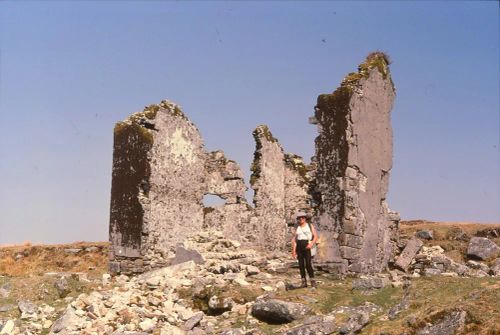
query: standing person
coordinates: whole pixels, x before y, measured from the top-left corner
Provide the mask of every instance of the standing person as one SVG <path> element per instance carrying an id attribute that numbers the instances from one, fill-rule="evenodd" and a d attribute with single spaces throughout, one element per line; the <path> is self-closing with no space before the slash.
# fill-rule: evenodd
<path id="1" fill-rule="evenodd" d="M 292 244 L 292 258 L 298 258 L 299 267 L 302 283 L 301 287 L 307 287 L 306 272 L 306 268 L 311 282 L 311 286 L 315 288 L 317 286 L 314 277 L 314 272 L 312 266 L 312 262 L 311 249 L 317 241 L 317 235 L 315 227 L 311 224 L 307 222 L 307 214 L 304 212 L 298 212 L 296 215 L 298 225 L 293 235 Z"/>

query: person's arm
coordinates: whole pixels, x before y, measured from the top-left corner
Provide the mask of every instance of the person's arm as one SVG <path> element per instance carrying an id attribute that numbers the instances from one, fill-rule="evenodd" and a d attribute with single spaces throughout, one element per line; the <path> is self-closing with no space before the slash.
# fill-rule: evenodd
<path id="1" fill-rule="evenodd" d="M 316 230 L 313 224 L 311 224 L 311 227 L 313 236 L 313 240 L 310 241 L 306 247 L 307 249 L 311 249 L 316 242 L 318 238 Z"/>
<path id="2" fill-rule="evenodd" d="M 296 258 L 297 254 L 296 253 L 296 232 L 294 228 L 293 233 L 293 235 L 291 243 L 292 243 L 292 258 Z"/>

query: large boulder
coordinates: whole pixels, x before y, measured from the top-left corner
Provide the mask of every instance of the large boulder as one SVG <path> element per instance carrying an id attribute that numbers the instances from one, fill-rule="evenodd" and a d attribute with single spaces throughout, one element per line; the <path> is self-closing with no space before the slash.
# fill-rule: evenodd
<path id="1" fill-rule="evenodd" d="M 279 324 L 288 323 L 298 319 L 304 316 L 309 312 L 309 308 L 303 304 L 283 301 L 275 299 L 265 301 L 263 300 L 258 301 L 252 306 L 251 313 L 255 318 L 270 324 Z"/>
<path id="2" fill-rule="evenodd" d="M 490 259 L 496 257 L 500 254 L 500 247 L 496 243 L 492 241 L 487 238 L 481 237 L 474 237 L 470 240 L 467 252 L 468 257 L 484 260 Z"/>

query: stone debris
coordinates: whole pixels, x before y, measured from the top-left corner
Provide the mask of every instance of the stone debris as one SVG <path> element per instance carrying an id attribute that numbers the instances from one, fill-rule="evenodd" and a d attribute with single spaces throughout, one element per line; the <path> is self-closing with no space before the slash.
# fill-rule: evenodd
<path id="1" fill-rule="evenodd" d="M 408 267 L 422 246 L 423 242 L 414 236 L 412 239 L 410 239 L 406 245 L 405 249 L 403 251 L 399 256 L 395 264 L 395 266 L 405 271 L 406 271 Z"/>
<path id="2" fill-rule="evenodd" d="M 361 277 L 353 280 L 352 284 L 352 288 L 356 290 L 364 290 L 379 289 L 383 288 L 391 283 L 389 279 L 390 278 L 382 277 L 369 277 L 363 276 Z"/>
<path id="3" fill-rule="evenodd" d="M 434 238 L 432 230 L 419 230 L 421 231 L 417 231 L 415 235 L 417 236 L 415 237 L 426 240 L 431 240 Z"/>
<path id="4" fill-rule="evenodd" d="M 65 277 L 61 277 L 61 278 L 57 280 L 54 284 L 54 286 L 58 292 L 60 298 L 63 298 L 67 296 L 71 291 L 68 282 Z"/>
<path id="5" fill-rule="evenodd" d="M 486 260 L 497 257 L 500 253 L 500 247 L 496 243 L 492 241 L 487 238 L 481 237 L 473 237 L 470 241 L 467 251 L 467 255 L 472 258 L 474 258 L 482 260 Z"/>
<path id="6" fill-rule="evenodd" d="M 467 312 L 458 310 L 456 311 L 452 311 L 447 314 L 442 318 L 433 324 L 430 324 L 416 331 L 416 335 L 452 335 L 457 334 L 464 328 Z"/>
<path id="7" fill-rule="evenodd" d="M 252 316 L 262 321 L 272 324 L 279 324 L 288 323 L 303 317 L 311 311 L 307 306 L 303 304 L 283 301 L 275 299 L 271 299 L 269 300 L 263 300 L 255 302 L 252 307 L 251 312 Z"/>
<path id="8" fill-rule="evenodd" d="M 491 275 L 496 277 L 500 277 L 500 258 L 497 258 L 493 263 L 490 269 Z"/>

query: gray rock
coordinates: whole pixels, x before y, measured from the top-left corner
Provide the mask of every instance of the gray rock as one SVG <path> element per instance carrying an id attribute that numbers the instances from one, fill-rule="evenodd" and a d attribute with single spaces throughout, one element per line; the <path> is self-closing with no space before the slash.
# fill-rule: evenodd
<path id="1" fill-rule="evenodd" d="M 469 267 L 473 269 L 477 269 L 487 273 L 491 270 L 490 269 L 486 264 L 471 260 L 468 260 L 466 264 Z"/>
<path id="2" fill-rule="evenodd" d="M 191 330 L 200 323 L 204 316 L 204 313 L 201 311 L 196 313 L 185 322 L 183 326 L 183 329 L 187 331 Z"/>
<path id="3" fill-rule="evenodd" d="M 467 313 L 464 311 L 452 311 L 432 325 L 427 326 L 416 331 L 416 335 L 453 335 L 458 333 L 464 326 Z"/>
<path id="4" fill-rule="evenodd" d="M 80 248 L 68 248 L 63 250 L 65 251 L 63 252 L 70 254 L 77 254 L 81 252 L 83 250 Z"/>
<path id="5" fill-rule="evenodd" d="M 75 314 L 75 310 L 71 307 L 69 306 L 61 316 L 60 318 L 55 321 L 51 329 L 51 333 L 50 334 L 58 333 L 64 330 L 69 330 L 74 329 L 75 325 L 78 325 L 80 320 L 78 316 Z"/>
<path id="6" fill-rule="evenodd" d="M 22 314 L 33 314 L 37 313 L 38 309 L 37 305 L 28 300 L 22 300 L 18 302 L 18 308 Z"/>
<path id="7" fill-rule="evenodd" d="M 431 230 L 421 230 L 416 232 L 416 237 L 421 238 L 419 239 L 432 240 L 433 238 L 433 231 Z"/>
<path id="8" fill-rule="evenodd" d="M 275 299 L 264 301 L 258 301 L 253 304 L 251 311 L 252 316 L 264 322 L 272 324 L 279 324 L 288 323 L 298 319 L 306 315 L 310 309 L 306 305 L 298 303 L 287 302 Z"/>
<path id="9" fill-rule="evenodd" d="M 354 334 L 358 332 L 365 326 L 369 323 L 370 319 L 370 315 L 368 311 L 360 311 L 350 316 L 347 322 L 338 328 L 338 333 L 342 335 L 349 335 Z"/>
<path id="10" fill-rule="evenodd" d="M 381 277 L 383 278 L 374 277 L 372 278 L 361 278 L 353 280 L 352 284 L 352 288 L 354 289 L 361 290 L 380 289 L 390 284 L 390 280 L 387 278 Z"/>
<path id="11" fill-rule="evenodd" d="M 500 276 L 500 258 L 497 258 L 493 263 L 490 269 L 491 276 L 492 275 L 496 277 Z"/>
<path id="12" fill-rule="evenodd" d="M 321 318 L 313 323 L 305 324 L 297 326 L 286 331 L 283 335 L 326 335 L 335 333 L 336 327 L 334 320 L 329 320 L 325 318 Z"/>
<path id="13" fill-rule="evenodd" d="M 67 296 L 71 291 L 70 287 L 65 277 L 61 277 L 61 278 L 57 280 L 54 284 L 54 286 L 56 289 L 60 298 L 63 298 Z"/>
<path id="14" fill-rule="evenodd" d="M 409 240 L 406 246 L 400 255 L 395 264 L 398 267 L 404 271 L 406 271 L 411 262 L 417 254 L 421 247 L 422 247 L 423 243 L 422 241 L 415 237 L 413 237 L 413 238 Z"/>
<path id="15" fill-rule="evenodd" d="M 492 241 L 487 238 L 481 237 L 473 237 L 470 241 L 467 251 L 467 255 L 472 258 L 478 258 L 476 259 L 486 260 L 497 257 L 500 253 L 500 247 L 496 243 Z"/>
<path id="16" fill-rule="evenodd" d="M 0 312 L 7 312 L 11 310 L 15 309 L 16 306 L 11 304 L 7 304 L 3 305 L 0 305 Z"/>
<path id="17" fill-rule="evenodd" d="M 5 299 L 9 297 L 11 291 L 11 287 L 12 287 L 10 282 L 8 282 L 0 286 L 0 298 L 4 298 Z"/>
<path id="18" fill-rule="evenodd" d="M 203 264 L 205 261 L 202 256 L 198 251 L 194 250 L 190 250 L 179 244 L 176 248 L 176 252 L 175 257 L 172 261 L 172 265 L 178 264 L 190 261 L 192 260 L 194 263 L 199 264 Z"/>

